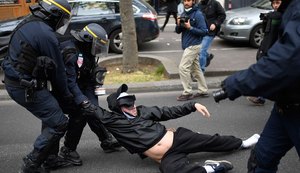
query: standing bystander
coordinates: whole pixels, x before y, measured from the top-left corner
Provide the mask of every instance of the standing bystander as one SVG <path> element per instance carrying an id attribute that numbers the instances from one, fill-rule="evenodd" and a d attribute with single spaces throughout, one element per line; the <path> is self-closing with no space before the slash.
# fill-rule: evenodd
<path id="1" fill-rule="evenodd" d="M 175 25 L 177 22 L 177 0 L 168 0 L 166 1 L 167 3 L 167 12 L 165 17 L 165 21 L 163 25 L 160 29 L 163 33 L 165 27 L 167 24 L 171 15 L 173 15 L 173 16 L 175 20 Z"/>
<path id="2" fill-rule="evenodd" d="M 218 33 L 220 29 L 221 25 L 224 21 L 226 17 L 225 11 L 224 9 L 218 1 L 214 0 L 201 0 L 199 4 L 199 7 L 206 19 L 208 30 L 209 30 L 208 35 L 204 36 L 202 42 L 202 47 L 199 53 L 199 61 L 202 72 L 205 72 L 205 68 L 209 65 L 211 60 L 213 59 L 214 55 L 208 53 L 208 50 L 211 45 L 213 40 Z"/>
<path id="3" fill-rule="evenodd" d="M 198 97 L 208 97 L 208 90 L 206 82 L 202 71 L 200 70 L 198 58 L 198 53 L 200 49 L 203 36 L 207 34 L 208 31 L 206 25 L 204 17 L 201 12 L 195 4 L 195 0 L 184 0 L 184 6 L 185 10 L 181 17 L 178 18 L 177 23 L 176 30 L 177 34 L 182 33 L 182 47 L 184 50 L 181 61 L 179 65 L 179 73 L 180 77 L 184 90 L 182 94 L 176 99 L 179 101 L 184 101 L 192 99 Z M 197 80 L 198 88 L 198 92 L 193 96 L 191 83 L 192 81 L 191 74 Z"/>

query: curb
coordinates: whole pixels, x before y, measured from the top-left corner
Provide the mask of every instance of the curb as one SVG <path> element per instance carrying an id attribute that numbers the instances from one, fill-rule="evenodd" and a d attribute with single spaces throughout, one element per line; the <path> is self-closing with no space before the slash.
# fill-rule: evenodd
<path id="1" fill-rule="evenodd" d="M 158 64 L 156 65 L 162 64 L 165 68 L 165 75 L 171 80 L 157 81 L 149 82 L 129 83 L 130 92 L 134 93 L 143 92 L 171 91 L 182 91 L 183 89 L 181 82 L 179 78 L 178 69 L 176 62 L 172 61 L 169 59 L 164 57 L 145 54 L 139 54 L 139 62 L 151 64 Z M 237 71 L 235 70 L 230 70 L 222 69 L 222 71 L 209 71 L 205 72 L 205 76 L 208 88 L 210 89 L 219 88 L 222 81 L 229 75 Z M 116 64 L 122 64 L 122 55 L 114 55 L 104 58 L 102 58 L 99 63 L 103 65 Z M 0 86 L 0 100 L 12 100 L 8 94 L 5 89 L 4 85 L 1 81 Z M 122 84 L 105 85 L 104 83 L 103 87 L 106 88 L 106 93 L 108 94 L 114 92 Z M 197 87 L 197 83 L 193 82 L 191 87 L 196 88 Z M 3 72 L 1 69 L 0 74 L 1 80 L 3 80 Z"/>

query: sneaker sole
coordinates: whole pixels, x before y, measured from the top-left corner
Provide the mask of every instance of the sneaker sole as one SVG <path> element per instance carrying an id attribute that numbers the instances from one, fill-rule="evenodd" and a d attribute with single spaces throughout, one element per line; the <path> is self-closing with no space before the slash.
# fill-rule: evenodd
<path id="1" fill-rule="evenodd" d="M 109 149 L 105 149 L 105 151 L 103 148 L 104 153 L 109 153 L 122 151 L 123 149 L 123 147 L 116 147 L 118 148 Z"/>
<path id="2" fill-rule="evenodd" d="M 206 159 L 205 164 L 212 164 L 221 162 L 230 164 L 231 166 L 232 164 L 232 163 L 226 160 L 217 160 L 219 161 L 215 160 L 207 160 Z"/>

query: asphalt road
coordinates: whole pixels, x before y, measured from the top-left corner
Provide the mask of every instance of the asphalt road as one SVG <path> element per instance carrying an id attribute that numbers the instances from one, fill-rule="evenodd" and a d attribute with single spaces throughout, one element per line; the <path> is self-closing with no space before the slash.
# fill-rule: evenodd
<path id="1" fill-rule="evenodd" d="M 206 105 L 211 114 L 211 118 L 207 119 L 196 113 L 174 120 L 163 122 L 167 127 L 185 127 L 195 131 L 207 134 L 212 134 L 217 133 L 225 135 L 234 135 L 245 139 L 255 133 L 260 133 L 267 119 L 272 106 L 272 102 L 267 102 L 265 106 L 252 106 L 245 98 L 241 98 L 233 102 L 228 100 L 223 101 L 219 104 L 215 104 L 212 97 L 203 99 L 199 99 L 199 102 Z M 36 118 L 23 108 L 12 101 L 2 101 L 0 104 L 0 168 L 1 173 L 17 172 L 22 162 L 22 157 L 32 150 L 32 143 L 40 131 L 41 124 Z M 99 146 L 98 140 L 88 127 L 86 127 L 79 145 L 78 150 L 84 163 L 81 167 L 72 167 L 59 170 L 52 172 L 71 173 L 93 173 L 97 172 L 114 173 L 159 173 L 158 164 L 149 159 L 141 160 L 138 156 L 129 154 L 126 150 L 121 152 L 108 154 L 103 153 Z M 232 162 L 235 168 L 231 173 L 239 173 L 246 172 L 246 165 L 250 150 L 244 150 L 231 153 L 198 153 L 189 155 L 191 161 L 203 163 L 206 159 L 226 159 Z M 137 100 L 136 104 L 169 106 L 182 104 L 184 102 L 177 102 L 176 97 L 182 92 L 178 91 L 164 92 L 140 93 L 136 94 Z M 278 173 L 295 173 L 300 169 L 299 160 L 294 148 L 282 159 Z M 106 108 L 106 96 L 100 96 L 100 105 Z"/>

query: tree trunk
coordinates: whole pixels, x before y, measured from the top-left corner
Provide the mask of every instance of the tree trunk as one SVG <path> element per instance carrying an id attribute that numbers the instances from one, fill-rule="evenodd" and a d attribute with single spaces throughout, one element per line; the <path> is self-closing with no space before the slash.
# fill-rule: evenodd
<path id="1" fill-rule="evenodd" d="M 136 71 L 138 66 L 138 50 L 137 45 L 136 30 L 132 6 L 132 0 L 120 0 L 120 8 L 122 27 L 122 32 L 123 52 L 123 67 L 122 72 L 124 73 L 128 73 Z"/>

